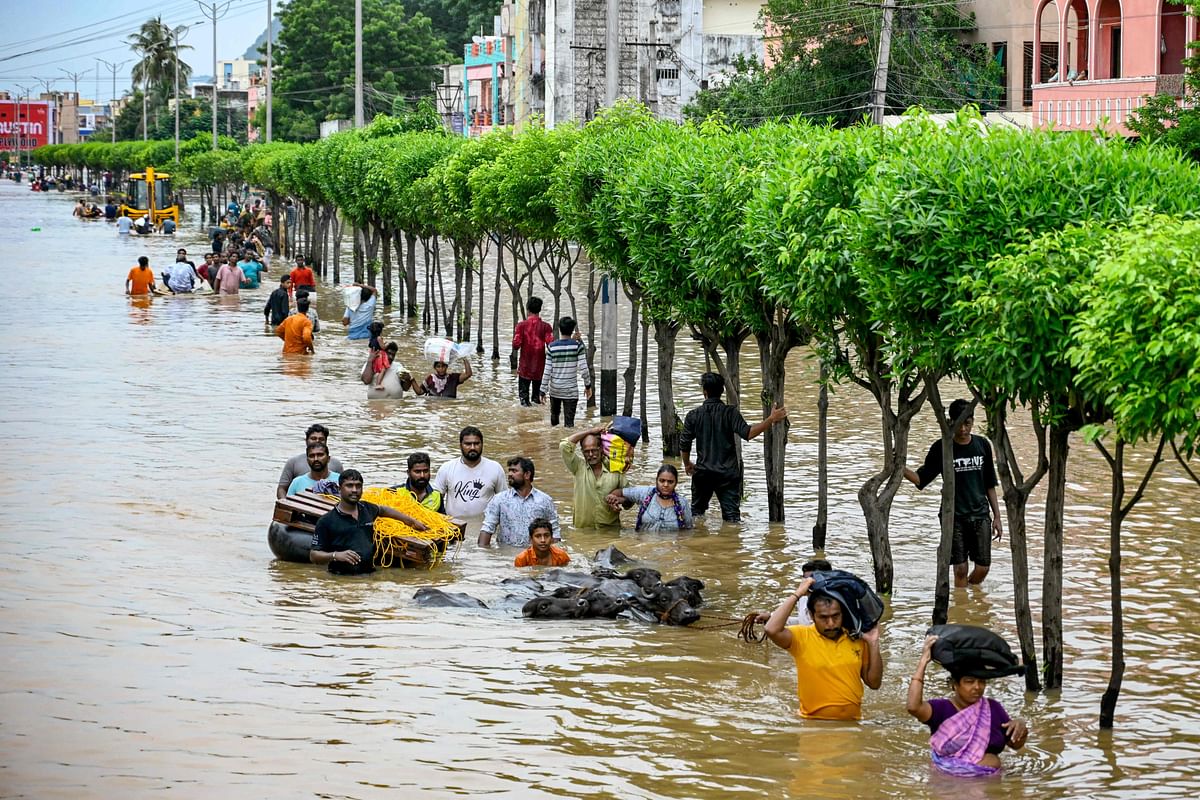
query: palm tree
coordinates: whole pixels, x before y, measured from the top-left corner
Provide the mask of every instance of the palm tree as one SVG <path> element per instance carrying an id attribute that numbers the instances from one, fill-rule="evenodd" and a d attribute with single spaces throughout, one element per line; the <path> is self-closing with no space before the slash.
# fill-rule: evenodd
<path id="1" fill-rule="evenodd" d="M 185 86 L 191 75 L 191 66 L 179 60 L 179 51 L 192 48 L 188 45 L 178 45 L 178 37 L 187 30 L 187 26 L 170 27 L 158 16 L 143 23 L 139 32 L 128 37 L 127 42 L 140 59 L 133 68 L 132 77 L 154 100 L 154 104 L 164 104 L 167 98 L 173 96 L 176 77 L 176 66 L 178 66 L 178 80 Z"/>

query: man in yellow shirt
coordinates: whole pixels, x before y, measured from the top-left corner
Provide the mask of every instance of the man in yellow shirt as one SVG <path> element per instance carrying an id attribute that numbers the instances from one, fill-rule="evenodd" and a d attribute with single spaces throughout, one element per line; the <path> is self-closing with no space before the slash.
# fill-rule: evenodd
<path id="1" fill-rule="evenodd" d="M 611 472 L 605 462 L 601 436 L 604 430 L 601 426 L 580 432 L 560 441 L 560 453 L 564 464 L 574 479 L 573 514 L 573 524 L 576 528 L 619 525 L 619 514 L 608 505 L 606 498 L 613 491 L 624 488 L 629 484 L 625 472 Z M 577 452 L 577 444 L 581 447 L 583 458 Z"/>
<path id="2" fill-rule="evenodd" d="M 879 627 L 875 627 L 856 640 L 850 638 L 843 627 L 843 610 L 838 600 L 824 596 L 807 596 L 814 580 L 805 577 L 793 594 L 783 600 L 766 623 L 765 630 L 774 644 L 790 653 L 795 661 L 801 718 L 830 720 L 860 720 L 864 684 L 876 691 L 881 685 L 883 665 L 879 647 Z M 806 597 L 813 621 L 811 625 L 786 626 L 787 621 L 799 600 Z"/>

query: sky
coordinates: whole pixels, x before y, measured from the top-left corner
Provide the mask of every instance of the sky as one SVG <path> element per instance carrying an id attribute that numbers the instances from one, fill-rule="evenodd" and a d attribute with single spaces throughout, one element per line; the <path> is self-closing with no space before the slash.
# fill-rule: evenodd
<path id="1" fill-rule="evenodd" d="M 21 93 L 18 86 L 35 87 L 35 96 L 45 90 L 39 79 L 53 80 L 52 89 L 74 91 L 75 82 L 63 72 L 80 73 L 78 88 L 82 97 L 106 102 L 112 95 L 112 72 L 96 59 L 125 64 L 117 72 L 117 97 L 130 88 L 130 71 L 136 58 L 125 41 L 145 20 L 161 15 L 167 26 L 192 26 L 180 39 L 181 45 L 191 45 L 192 49 L 183 51 L 181 61 L 192 66 L 194 76 L 212 74 L 212 24 L 195 0 L 160 0 L 150 3 L 140 0 L 44 0 L 40 2 L 4 2 L 4 29 L 0 33 L 0 89 Z M 267 0 L 227 0 L 229 9 L 217 24 L 217 58 L 224 59 L 240 58 L 267 26 Z M 218 10 L 226 4 L 218 1 Z"/>

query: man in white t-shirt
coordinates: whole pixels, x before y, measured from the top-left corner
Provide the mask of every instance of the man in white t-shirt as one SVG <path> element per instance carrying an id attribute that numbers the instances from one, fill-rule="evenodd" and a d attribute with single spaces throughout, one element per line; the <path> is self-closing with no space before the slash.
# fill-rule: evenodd
<path id="1" fill-rule="evenodd" d="M 504 468 L 497 462 L 482 456 L 483 442 L 482 432 L 474 426 L 467 426 L 460 433 L 460 445 L 461 457 L 442 464 L 431 484 L 433 488 L 442 493 L 445 500 L 445 511 L 448 516 L 461 519 L 481 518 L 491 498 L 508 487 Z"/>
<path id="2" fill-rule="evenodd" d="M 131 234 L 132 226 L 132 220 L 126 216 L 122 216 L 117 218 L 118 234 L 121 235 L 127 235 Z"/>

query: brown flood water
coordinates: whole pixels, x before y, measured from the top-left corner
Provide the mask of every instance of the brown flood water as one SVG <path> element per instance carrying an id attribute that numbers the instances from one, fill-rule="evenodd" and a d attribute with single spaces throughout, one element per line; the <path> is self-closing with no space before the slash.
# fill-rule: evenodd
<path id="1" fill-rule="evenodd" d="M 41 196 L 7 182 L 0 186 L 0 216 L 9 228 L 0 245 L 0 386 L 10 479 L 0 484 L 0 797 L 172 797 L 728 797 L 1077 798 L 1193 797 L 1200 783 L 1200 653 L 1195 586 L 1200 578 L 1200 493 L 1171 465 L 1158 474 L 1126 529 L 1128 668 L 1115 733 L 1101 734 L 1095 721 L 1108 670 L 1107 471 L 1082 441 L 1073 449 L 1065 562 L 1066 687 L 1060 695 L 1025 696 L 1017 679 L 998 681 L 988 691 L 1032 728 L 1025 751 L 1005 755 L 1005 777 L 981 782 L 939 778 L 929 772 L 926 730 L 904 713 L 904 691 L 930 616 L 938 493 L 902 489 L 892 512 L 897 591 L 882 641 L 886 666 L 882 690 L 868 693 L 862 724 L 802 724 L 796 717 L 794 666 L 782 650 L 736 640 L 736 628 L 678 629 L 620 621 L 535 622 L 508 611 L 422 610 L 411 599 L 416 588 L 433 584 L 497 602 L 513 555 L 463 546 L 453 561 L 431 572 L 388 571 L 358 580 L 334 578 L 315 567 L 274 562 L 264 539 L 280 464 L 301 449 L 303 430 L 313 420 L 330 426 L 332 452 L 376 484 L 400 481 L 408 452 L 427 449 L 436 466 L 457 454 L 457 431 L 467 423 L 484 429 L 486 455 L 529 454 L 538 464 L 537 484 L 566 506 L 571 492 L 543 409 L 519 409 L 508 363 L 483 360 L 458 402 L 367 402 L 357 376 L 366 348 L 339 335 L 340 304 L 329 290 L 317 306 L 327 328 L 311 361 L 283 361 L 260 316 L 271 281 L 228 306 L 206 295 L 131 302 L 120 293 L 126 270 L 145 252 L 158 270 L 181 244 L 195 255 L 207 248 L 192 224 L 178 239 L 121 240 L 107 223 L 72 221 L 70 195 Z M 577 564 L 610 543 L 665 574 L 701 577 L 709 613 L 732 616 L 771 606 L 798 581 L 816 508 L 815 368 L 799 351 L 789 365 L 788 524 L 767 525 L 761 446 L 745 448 L 750 497 L 742 527 L 721 526 L 714 510 L 698 530 L 678 537 L 566 530 L 565 543 Z M 829 557 L 835 565 L 869 576 L 870 559 L 855 491 L 879 460 L 877 412 L 869 395 L 847 386 L 831 397 Z M 953 596 L 952 619 L 992 626 L 1014 643 L 1010 553 L 1000 546 L 985 586 Z M 682 341 L 674 383 L 681 408 L 696 404 L 703 356 Z M 425 333 L 389 311 L 387 336 L 401 342 L 400 362 L 417 372 Z M 655 429 L 634 470 L 638 482 L 651 482 L 660 443 Z M 1040 590 L 1040 506 L 1030 516 L 1034 603 Z M 927 413 L 913 433 L 915 463 L 935 433 Z M 753 349 L 746 348 L 743 397 L 756 398 Z"/>

